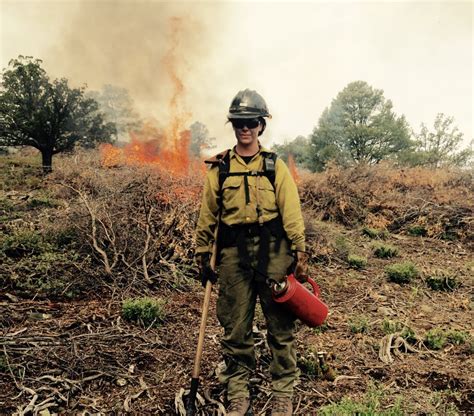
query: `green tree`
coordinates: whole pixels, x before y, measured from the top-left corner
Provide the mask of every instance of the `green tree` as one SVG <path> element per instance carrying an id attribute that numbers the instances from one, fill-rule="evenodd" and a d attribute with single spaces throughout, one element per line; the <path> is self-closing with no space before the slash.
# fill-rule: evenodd
<path id="1" fill-rule="evenodd" d="M 84 97 L 85 88 L 70 88 L 65 78 L 50 81 L 45 71 L 41 66 L 42 61 L 28 57 L 19 56 L 9 62 L 9 67 L 3 71 L 0 94 L 0 145 L 9 146 L 33 146 L 41 152 L 43 169 L 45 173 L 50 172 L 52 168 L 52 159 L 54 154 L 72 150 L 76 144 L 88 147 L 97 142 L 110 142 L 115 131 L 115 126 L 111 123 L 105 123 L 102 116 L 98 111 L 98 104 L 94 99 Z"/>
<path id="2" fill-rule="evenodd" d="M 310 153 L 311 147 L 309 139 L 303 136 L 297 136 L 293 141 L 289 142 L 285 141 L 285 144 L 276 144 L 272 146 L 272 150 L 281 158 L 287 163 L 290 155 L 292 155 L 297 166 L 304 168 L 309 166 L 310 160 Z"/>
<path id="3" fill-rule="evenodd" d="M 433 131 L 430 131 L 425 124 L 421 123 L 420 133 L 415 134 L 416 140 L 416 149 L 411 158 L 410 164 L 415 165 L 422 165 L 437 168 L 443 166 L 463 166 L 469 163 L 473 156 L 472 148 L 459 149 L 463 139 L 463 135 L 453 123 L 455 118 L 447 116 L 442 113 L 438 113 L 434 122 Z"/>
<path id="4" fill-rule="evenodd" d="M 196 120 L 190 127 L 191 138 L 190 147 L 190 152 L 191 156 L 199 158 L 202 154 L 202 150 L 208 150 L 212 149 L 216 147 L 213 143 L 216 139 L 213 137 L 208 137 L 210 136 L 208 128 L 202 123 Z"/>
<path id="5" fill-rule="evenodd" d="M 128 133 L 133 130 L 138 130 L 142 124 L 134 107 L 134 103 L 126 89 L 113 85 L 107 84 L 99 91 L 91 91 L 86 93 L 86 98 L 91 98 L 98 102 L 99 106 L 99 110 L 103 113 L 104 121 L 114 123 L 116 127 L 116 140 L 128 140 Z"/>
<path id="6" fill-rule="evenodd" d="M 373 164 L 390 157 L 394 157 L 398 152 L 411 148 L 414 144 L 410 139 L 409 127 L 403 115 L 399 117 L 393 112 L 392 102 L 383 96 L 383 91 L 373 88 L 363 81 L 357 81 L 349 84 L 342 90 L 323 113 L 311 136 L 312 152 L 311 165 L 314 170 L 322 170 L 330 160 L 335 160 L 340 164 L 353 163 L 364 163 Z"/>

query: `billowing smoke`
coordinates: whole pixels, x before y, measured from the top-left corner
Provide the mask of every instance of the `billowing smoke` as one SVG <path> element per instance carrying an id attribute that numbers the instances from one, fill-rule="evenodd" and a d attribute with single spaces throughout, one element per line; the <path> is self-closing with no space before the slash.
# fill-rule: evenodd
<path id="1" fill-rule="evenodd" d="M 193 107 L 202 106 L 202 103 L 191 102 L 198 94 L 192 88 L 203 84 L 201 67 L 205 66 L 208 55 L 224 29 L 220 27 L 221 11 L 217 5 L 179 2 L 169 3 L 146 1 L 110 1 L 90 2 L 79 2 L 76 13 L 69 19 L 62 38 L 52 47 L 44 58 L 48 68 L 57 76 L 65 76 L 75 85 L 86 83 L 90 89 L 99 89 L 105 84 L 117 85 L 128 90 L 142 116 L 153 116 L 163 125 L 175 122 L 178 114 L 181 121 L 192 122 Z"/>

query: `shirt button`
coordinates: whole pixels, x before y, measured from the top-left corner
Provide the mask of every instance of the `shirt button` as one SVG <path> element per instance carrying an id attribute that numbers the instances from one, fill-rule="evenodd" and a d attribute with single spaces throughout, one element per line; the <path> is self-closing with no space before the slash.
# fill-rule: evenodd
<path id="1" fill-rule="evenodd" d="M 246 217 L 246 220 L 247 222 L 250 221 L 250 217 Z"/>

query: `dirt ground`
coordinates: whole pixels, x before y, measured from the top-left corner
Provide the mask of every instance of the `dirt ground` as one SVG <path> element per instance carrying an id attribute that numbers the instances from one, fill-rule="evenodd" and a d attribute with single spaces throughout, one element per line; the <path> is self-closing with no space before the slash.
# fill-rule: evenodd
<path id="1" fill-rule="evenodd" d="M 0 393 L 1 414 L 12 414 L 19 407 L 31 404 L 62 414 L 101 414 L 130 412 L 134 414 L 175 414 L 175 397 L 181 388 L 188 388 L 198 330 L 203 290 L 197 284 L 192 291 L 181 293 L 165 287 L 156 289 L 153 295 L 167 299 L 167 319 L 161 327 L 144 329 L 122 320 L 120 294 L 108 291 L 70 302 L 23 300 L 11 294 L 3 294 L 0 305 L 2 330 L 1 343 L 5 356 L 1 376 L 3 388 Z M 432 262 L 457 268 L 463 274 L 464 284 L 453 292 L 435 292 L 425 287 L 422 281 L 403 286 L 388 282 L 383 272 L 387 260 L 372 259 L 367 269 L 359 272 L 338 264 L 311 266 L 311 274 L 319 283 L 330 311 L 325 331 L 321 332 L 299 325 L 298 336 L 298 350 L 300 357 L 307 357 L 313 352 L 326 351 L 327 363 L 334 372 L 328 380 L 303 372 L 295 394 L 295 415 L 317 414 L 318 408 L 346 397 L 361 398 L 374 385 L 384 394 L 381 406 L 389 409 L 397 397 L 401 399 L 408 414 L 448 414 L 449 408 L 468 415 L 473 407 L 473 375 L 472 346 L 451 344 L 438 351 L 430 350 L 421 343 L 414 346 L 417 352 L 401 353 L 388 365 L 379 359 L 379 343 L 385 335 L 380 326 L 384 319 L 397 320 L 408 324 L 420 338 L 428 330 L 436 327 L 472 330 L 471 294 L 468 271 L 462 272 L 470 254 L 457 243 L 422 238 L 399 236 L 392 241 L 402 250 L 402 256 L 422 265 Z M 219 338 L 221 331 L 215 317 L 215 294 L 213 294 L 202 365 L 201 391 L 214 400 L 224 402 L 224 393 L 214 373 L 220 361 Z M 262 341 L 257 349 L 259 362 L 252 389 L 255 414 L 265 414 L 270 396 L 268 365 L 268 353 Z M 348 326 L 349 318 L 362 315 L 368 318 L 367 332 L 353 334 Z M 257 313 L 255 333 L 256 340 L 263 340 L 265 327 L 262 315 Z M 217 407 L 208 401 L 203 414 L 217 413 Z M 352 240 L 363 246 L 371 242 L 366 238 L 352 235 Z"/>

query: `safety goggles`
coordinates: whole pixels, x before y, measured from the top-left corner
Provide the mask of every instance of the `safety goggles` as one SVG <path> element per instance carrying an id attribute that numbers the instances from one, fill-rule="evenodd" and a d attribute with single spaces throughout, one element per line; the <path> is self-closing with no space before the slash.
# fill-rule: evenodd
<path id="1" fill-rule="evenodd" d="M 253 118 L 251 119 L 231 119 L 230 122 L 232 123 L 233 127 L 239 129 L 243 129 L 245 126 L 250 129 L 253 129 L 259 126 L 260 122 L 258 118 Z"/>

